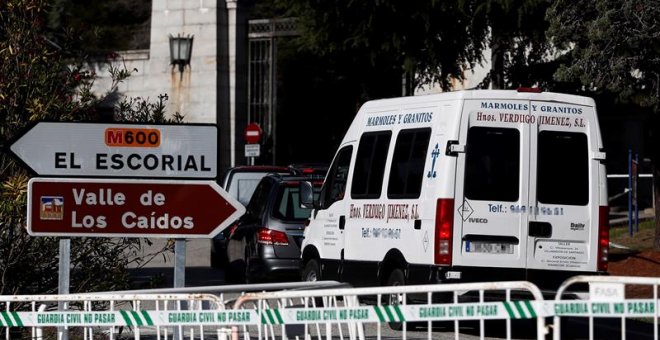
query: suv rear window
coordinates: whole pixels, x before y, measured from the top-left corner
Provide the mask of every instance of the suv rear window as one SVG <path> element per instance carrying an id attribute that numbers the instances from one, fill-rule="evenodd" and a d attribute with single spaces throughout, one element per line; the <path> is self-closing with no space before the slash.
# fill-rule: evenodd
<path id="1" fill-rule="evenodd" d="M 284 186 L 280 188 L 277 199 L 274 206 L 273 217 L 283 220 L 300 220 L 309 219 L 312 210 L 308 208 L 301 208 L 300 203 L 299 186 Z M 318 188 L 315 187 L 315 196 L 318 196 Z M 318 197 L 315 197 L 316 200 Z"/>

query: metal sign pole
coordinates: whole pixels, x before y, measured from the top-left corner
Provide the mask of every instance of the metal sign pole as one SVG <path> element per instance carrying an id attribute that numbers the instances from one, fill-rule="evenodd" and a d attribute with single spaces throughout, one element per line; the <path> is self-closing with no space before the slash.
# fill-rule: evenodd
<path id="1" fill-rule="evenodd" d="M 70 252 L 71 238 L 60 238 L 59 245 L 59 272 L 58 295 L 62 295 L 69 294 L 70 280 Z M 58 327 L 58 340 L 68 340 L 68 330 L 64 327 Z M 63 311 L 69 308 L 66 302 L 58 302 L 58 310 Z"/>
<path id="2" fill-rule="evenodd" d="M 633 235 L 632 216 L 633 212 L 632 211 L 632 198 L 633 194 L 632 179 L 633 174 L 632 173 L 632 151 L 633 150 L 629 149 L 628 158 L 628 212 L 628 225 L 629 235 L 631 236 Z"/>
<path id="3" fill-rule="evenodd" d="M 635 232 L 639 232 L 639 200 L 638 193 L 639 187 L 638 189 L 639 167 L 639 155 L 640 154 L 636 153 L 634 163 L 635 167 L 634 176 L 633 181 L 634 179 L 633 187 L 634 185 L 634 190 L 633 197 L 634 201 L 635 223 Z"/>
<path id="4" fill-rule="evenodd" d="M 185 287 L 185 274 L 186 252 L 186 239 L 175 239 L 175 246 L 174 281 L 174 288 L 181 288 Z"/>
<path id="5" fill-rule="evenodd" d="M 175 239 L 175 251 L 174 274 L 174 288 L 181 288 L 185 287 L 185 274 L 186 252 L 186 239 Z M 183 330 L 181 326 L 179 326 L 174 328 L 173 339 L 181 339 L 183 334 Z M 181 307 L 180 305 L 181 310 L 186 310 L 185 302 L 181 302 Z"/>

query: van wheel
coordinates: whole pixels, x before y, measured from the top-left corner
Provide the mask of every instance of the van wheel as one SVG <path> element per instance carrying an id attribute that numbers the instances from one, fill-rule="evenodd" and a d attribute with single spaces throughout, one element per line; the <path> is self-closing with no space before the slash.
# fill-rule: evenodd
<path id="1" fill-rule="evenodd" d="M 302 275 L 302 281 L 311 282 L 321 281 L 319 280 L 321 279 L 320 268 L 318 262 L 316 259 L 310 259 L 306 264 L 303 270 Z"/>
<path id="2" fill-rule="evenodd" d="M 400 286 L 405 285 L 405 276 L 402 270 L 397 268 L 390 272 L 386 285 L 389 286 Z M 398 294 L 395 293 L 384 296 L 384 303 L 388 305 L 402 305 L 404 302 L 403 298 L 403 294 Z M 399 322 L 388 322 L 389 326 L 392 330 L 396 330 L 398 331 L 403 329 L 403 323 Z"/>

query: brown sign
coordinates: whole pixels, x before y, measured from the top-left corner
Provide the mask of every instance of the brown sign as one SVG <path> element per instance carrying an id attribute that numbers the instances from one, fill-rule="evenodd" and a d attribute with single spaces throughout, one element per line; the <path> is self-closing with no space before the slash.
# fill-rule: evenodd
<path id="1" fill-rule="evenodd" d="M 186 238 L 208 238 L 214 236 L 243 214 L 246 209 L 213 181 L 192 181 L 75 179 L 55 178 L 34 178 L 29 182 L 28 197 L 28 234 L 36 236 L 137 237 Z"/>

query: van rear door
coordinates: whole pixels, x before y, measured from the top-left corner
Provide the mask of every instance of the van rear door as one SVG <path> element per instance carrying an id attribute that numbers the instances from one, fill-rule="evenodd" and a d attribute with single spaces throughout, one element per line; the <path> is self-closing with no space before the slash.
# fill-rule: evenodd
<path id="1" fill-rule="evenodd" d="M 597 249 L 599 201 L 598 187 L 599 161 L 591 157 L 599 152 L 599 142 L 598 127 L 594 107 L 555 102 L 531 101 L 530 110 L 537 120 L 536 124 L 531 125 L 530 146 L 533 151 L 530 155 L 530 203 L 534 211 L 530 216 L 527 249 L 528 255 L 528 269 L 547 269 L 567 271 L 595 271 L 597 262 Z"/>
<path id="2" fill-rule="evenodd" d="M 527 259 L 527 226 L 530 220 L 527 211 L 529 204 L 529 150 L 530 118 L 528 100 L 484 99 L 464 100 L 458 145 L 464 145 L 466 153 L 458 153 L 455 196 L 457 211 L 454 220 L 453 265 L 462 266 L 513 268 L 525 268 Z"/>
<path id="3" fill-rule="evenodd" d="M 600 199 L 598 186 L 599 164 L 593 155 L 598 154 L 600 139 L 593 106 L 563 103 L 556 97 L 551 101 L 488 99 L 465 99 L 459 136 L 459 145 L 465 145 L 465 152 L 458 154 L 456 192 L 457 215 L 454 221 L 455 229 L 453 265 L 466 266 L 573 271 L 596 271 L 597 264 L 598 222 Z"/>

